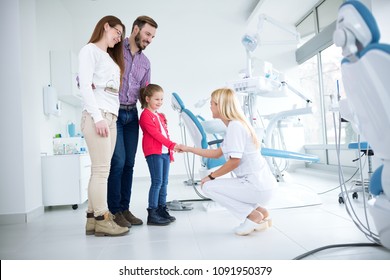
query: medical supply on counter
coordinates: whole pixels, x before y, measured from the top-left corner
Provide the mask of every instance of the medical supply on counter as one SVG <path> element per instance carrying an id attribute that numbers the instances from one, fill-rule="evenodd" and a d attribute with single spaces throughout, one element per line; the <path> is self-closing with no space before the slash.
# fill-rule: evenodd
<path id="1" fill-rule="evenodd" d="M 85 143 L 85 139 L 82 137 L 67 137 L 65 138 L 53 138 L 53 154 L 56 155 L 76 154 L 80 154 L 87 153 L 87 147 Z"/>

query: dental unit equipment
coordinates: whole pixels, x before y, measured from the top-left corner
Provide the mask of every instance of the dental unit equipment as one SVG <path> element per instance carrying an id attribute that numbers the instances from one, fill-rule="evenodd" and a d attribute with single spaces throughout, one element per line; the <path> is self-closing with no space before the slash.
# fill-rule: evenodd
<path id="1" fill-rule="evenodd" d="M 264 62 L 264 76 L 252 77 L 252 54 L 259 45 L 278 44 L 298 44 L 301 35 L 292 27 L 284 24 L 262 13 L 258 18 L 257 30 L 255 35 L 245 34 L 242 38 L 241 42 L 245 48 L 247 56 L 246 72 L 244 78 L 228 82 L 227 86 L 235 90 L 236 93 L 243 96 L 242 104 L 244 112 L 252 126 L 262 134 L 265 132 L 264 140 L 262 135 L 258 135 L 264 144 L 261 150 L 262 155 L 267 157 L 267 160 L 272 170 L 278 181 L 283 181 L 282 172 L 274 159 L 277 158 L 287 160 L 301 160 L 307 162 L 319 162 L 319 157 L 307 154 L 278 149 L 274 149 L 273 139 L 275 134 L 275 130 L 281 121 L 293 116 L 312 113 L 311 100 L 286 82 L 282 74 L 273 68 L 271 63 Z M 264 131 L 259 130 L 257 120 L 262 117 L 257 113 L 257 97 L 286 97 L 289 90 L 299 97 L 306 101 L 306 107 L 302 108 L 295 108 L 291 110 L 283 111 L 273 115 Z M 292 36 L 292 40 L 277 41 L 269 42 L 262 40 L 265 23 L 269 23 L 290 36 Z"/>
<path id="2" fill-rule="evenodd" d="M 353 122 L 358 131 L 367 141 L 377 157 L 381 159 L 382 165 L 375 170 L 371 178 L 369 188 L 372 197 L 368 201 L 368 208 L 374 221 L 377 233 L 373 232 L 370 227 L 356 222 L 357 225 L 369 239 L 390 249 L 390 134 L 390 111 L 388 107 L 390 103 L 390 87 L 388 83 L 388 73 L 390 69 L 390 45 L 380 43 L 380 32 L 375 19 L 369 10 L 360 1 L 347 1 L 339 7 L 336 29 L 333 36 L 335 45 L 341 48 L 343 57 L 341 64 L 342 77 L 347 97 L 345 101 L 352 115 L 349 120 Z"/>

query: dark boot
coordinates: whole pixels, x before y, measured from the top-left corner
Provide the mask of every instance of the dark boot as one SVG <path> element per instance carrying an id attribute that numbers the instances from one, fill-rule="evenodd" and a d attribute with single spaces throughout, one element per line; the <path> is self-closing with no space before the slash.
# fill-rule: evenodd
<path id="1" fill-rule="evenodd" d="M 170 220 L 162 217 L 159 215 L 157 211 L 159 209 L 154 209 L 148 208 L 147 211 L 148 211 L 147 224 L 147 225 L 151 225 L 164 226 L 170 224 Z"/>
<path id="2" fill-rule="evenodd" d="M 131 223 L 131 225 L 142 225 L 143 223 L 144 222 L 140 219 L 134 216 L 129 210 L 126 210 L 122 212 L 123 215 L 125 219 Z"/>
<path id="3" fill-rule="evenodd" d="M 172 216 L 169 214 L 167 206 L 162 206 L 160 205 L 158 209 L 158 214 L 162 217 L 166 219 L 168 219 L 172 222 L 176 220 L 177 219 L 173 216 Z"/>
<path id="4" fill-rule="evenodd" d="M 113 220 L 114 220 L 116 224 L 122 227 L 126 227 L 130 228 L 131 227 L 131 223 L 126 219 L 122 213 L 123 212 L 117 212 L 114 216 Z"/>

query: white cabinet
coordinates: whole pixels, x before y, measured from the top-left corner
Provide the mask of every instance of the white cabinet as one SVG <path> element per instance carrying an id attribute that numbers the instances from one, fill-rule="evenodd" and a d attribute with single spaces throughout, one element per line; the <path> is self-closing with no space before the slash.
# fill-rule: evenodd
<path id="1" fill-rule="evenodd" d="M 51 86 L 57 89 L 58 99 L 74 106 L 81 106 L 81 95 L 79 90 L 77 86 L 77 82 L 76 78 L 78 74 L 78 58 L 73 52 L 69 51 L 56 50 L 52 50 L 50 53 L 50 64 Z"/>
<path id="2" fill-rule="evenodd" d="M 42 158 L 42 170 L 43 206 L 69 205 L 73 205 L 73 209 L 77 209 L 77 205 L 83 203 L 87 200 L 88 190 L 88 184 L 91 172 L 91 164 L 89 154 L 74 154 L 70 155 L 65 155 L 43 156 Z"/>

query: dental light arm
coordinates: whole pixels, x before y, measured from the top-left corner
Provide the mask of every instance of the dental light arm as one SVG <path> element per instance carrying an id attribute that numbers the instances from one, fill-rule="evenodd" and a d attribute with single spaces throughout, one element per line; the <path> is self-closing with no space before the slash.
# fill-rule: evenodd
<path id="1" fill-rule="evenodd" d="M 248 53 L 252 52 L 256 49 L 258 45 L 282 45 L 295 44 L 299 42 L 300 38 L 300 34 L 294 28 L 276 20 L 264 14 L 260 14 L 258 18 L 257 30 L 255 34 L 245 34 L 242 39 L 242 43 L 245 47 Z M 287 33 L 292 39 L 283 40 L 279 40 L 269 41 L 263 40 L 263 35 L 265 23 L 270 23 L 270 24 Z"/>
<path id="2" fill-rule="evenodd" d="M 204 106 L 208 101 L 209 99 L 210 101 L 210 97 L 208 97 L 203 99 L 202 99 L 196 102 L 194 105 L 195 108 L 200 108 Z"/>
<path id="3" fill-rule="evenodd" d="M 306 101 L 307 105 L 310 103 L 311 103 L 313 102 L 299 91 L 293 87 L 289 85 L 286 81 L 283 81 L 281 82 L 282 88 L 286 88 L 287 86 L 287 90 L 288 89 L 301 98 Z"/>
<path id="4" fill-rule="evenodd" d="M 268 44 L 292 44 L 296 43 L 300 40 L 300 36 L 299 32 L 296 31 L 296 29 L 283 23 L 276 20 L 264 14 L 260 14 L 259 16 L 258 27 L 258 35 L 259 33 L 260 35 L 264 28 L 264 23 L 267 22 L 286 32 L 291 35 L 294 38 L 290 40 L 278 41 L 269 41 Z M 267 42 L 262 40 L 261 44 L 267 44 Z"/>

